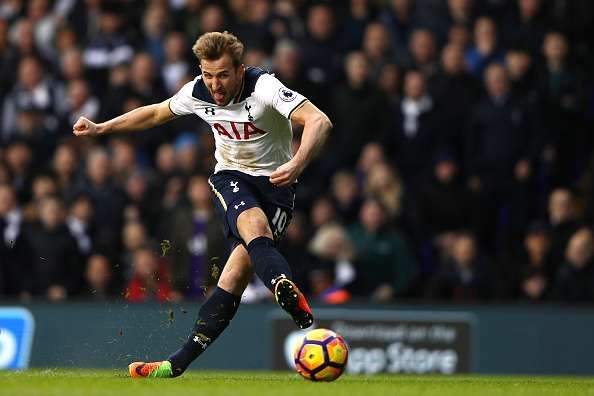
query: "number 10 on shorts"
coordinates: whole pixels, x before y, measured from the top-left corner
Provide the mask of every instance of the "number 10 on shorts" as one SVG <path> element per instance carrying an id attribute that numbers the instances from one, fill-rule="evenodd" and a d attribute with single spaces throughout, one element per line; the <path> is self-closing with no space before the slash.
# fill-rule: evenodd
<path id="1" fill-rule="evenodd" d="M 274 229 L 273 231 L 275 239 L 280 238 L 283 234 L 287 225 L 287 213 L 280 208 L 277 208 L 272 220 L 272 224 Z"/>

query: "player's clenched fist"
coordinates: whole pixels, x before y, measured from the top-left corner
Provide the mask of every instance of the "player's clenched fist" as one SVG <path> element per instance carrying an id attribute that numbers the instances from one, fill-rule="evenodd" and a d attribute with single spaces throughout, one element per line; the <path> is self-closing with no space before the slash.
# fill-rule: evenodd
<path id="1" fill-rule="evenodd" d="M 73 133 L 78 136 L 94 136 L 98 134 L 97 127 L 98 125 L 84 117 L 80 117 L 76 122 L 73 127 Z"/>
<path id="2" fill-rule="evenodd" d="M 271 183 L 279 187 L 284 187 L 292 185 L 296 181 L 302 170 L 294 161 L 290 161 L 280 166 L 270 175 L 269 180 Z"/>

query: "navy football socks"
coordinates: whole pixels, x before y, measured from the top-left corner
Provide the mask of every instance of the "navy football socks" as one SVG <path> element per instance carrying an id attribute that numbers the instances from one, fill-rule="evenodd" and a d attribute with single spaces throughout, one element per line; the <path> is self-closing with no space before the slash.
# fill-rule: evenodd
<path id="1" fill-rule="evenodd" d="M 240 297 L 232 294 L 219 287 L 217 287 L 213 294 L 200 308 L 198 318 L 194 326 L 193 330 L 185 344 L 177 351 L 166 359 L 171 362 L 173 377 L 181 375 L 194 360 L 223 332 L 237 311 L 240 303 Z"/>
<path id="2" fill-rule="evenodd" d="M 255 272 L 267 288 L 269 288 L 274 294 L 274 281 L 279 278 L 284 277 L 290 279 L 293 277 L 288 263 L 277 249 L 273 240 L 267 237 L 262 236 L 254 239 L 246 246 Z"/>

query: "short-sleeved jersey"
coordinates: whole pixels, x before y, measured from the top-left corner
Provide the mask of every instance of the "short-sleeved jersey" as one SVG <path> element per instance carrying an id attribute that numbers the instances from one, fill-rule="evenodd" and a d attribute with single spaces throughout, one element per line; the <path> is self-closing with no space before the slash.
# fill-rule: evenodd
<path id="1" fill-rule="evenodd" d="M 215 173 L 224 170 L 235 170 L 256 176 L 268 176 L 279 166 L 292 158 L 292 130 L 290 120 L 291 116 L 307 99 L 300 94 L 285 87 L 277 78 L 258 68 L 247 67 L 240 92 L 227 106 L 217 106 L 200 75 L 183 86 L 179 92 L 170 99 L 169 106 L 172 112 L 177 115 L 196 114 L 210 125 L 214 134 L 216 145 L 215 157 L 216 161 Z"/>

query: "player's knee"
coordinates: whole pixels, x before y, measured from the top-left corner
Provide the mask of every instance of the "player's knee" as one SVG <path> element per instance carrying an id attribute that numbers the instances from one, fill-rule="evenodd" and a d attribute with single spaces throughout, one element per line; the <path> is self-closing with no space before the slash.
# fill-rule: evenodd
<path id="1" fill-rule="evenodd" d="M 241 235 L 247 245 L 252 239 L 262 236 L 266 236 L 272 238 L 272 233 L 266 217 L 260 208 L 252 208 L 241 214 L 238 219 L 238 228 Z"/>

